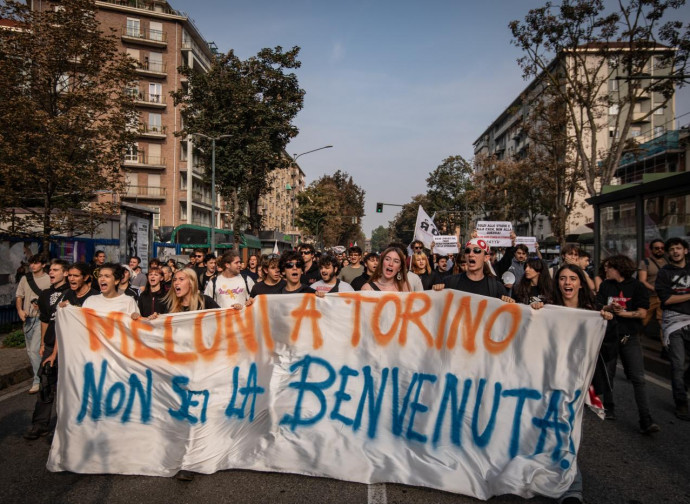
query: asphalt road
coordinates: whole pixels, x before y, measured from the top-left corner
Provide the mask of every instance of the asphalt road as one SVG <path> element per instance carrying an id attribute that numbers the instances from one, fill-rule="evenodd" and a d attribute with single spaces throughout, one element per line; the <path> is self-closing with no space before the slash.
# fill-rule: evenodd
<path id="1" fill-rule="evenodd" d="M 26 394 L 26 387 L 22 386 L 15 391 L 6 391 L 0 398 L 0 503 L 186 503 L 195 504 L 219 502 L 246 503 L 370 503 L 375 504 L 398 503 L 477 503 L 482 501 L 440 491 L 394 484 L 378 485 L 365 485 L 336 480 L 295 475 L 234 470 L 198 476 L 191 482 L 182 482 L 171 478 L 107 475 L 82 475 L 70 473 L 49 473 L 45 467 L 50 445 L 46 437 L 29 443 L 20 436 L 29 425 L 35 397 Z M 583 442 L 580 449 L 579 460 L 585 487 L 585 502 L 607 504 L 635 504 L 690 503 L 690 422 L 683 422 L 674 418 L 670 389 L 664 382 L 647 383 L 653 414 L 662 431 L 652 436 L 643 436 L 637 432 L 637 416 L 632 394 L 632 386 L 619 376 L 616 380 L 617 412 L 618 420 L 603 422 L 590 412 L 585 413 Z M 527 501 L 514 495 L 491 498 L 490 503 L 550 503 L 554 500 L 538 497 Z"/>

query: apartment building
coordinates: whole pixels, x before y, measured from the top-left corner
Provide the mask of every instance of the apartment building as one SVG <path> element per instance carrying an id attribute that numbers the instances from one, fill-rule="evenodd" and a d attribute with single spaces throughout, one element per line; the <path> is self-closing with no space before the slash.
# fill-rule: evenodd
<path id="1" fill-rule="evenodd" d="M 531 141 L 526 132 L 525 126 L 530 119 L 530 114 L 538 100 L 542 99 L 546 83 L 544 77 L 540 76 L 532 81 L 499 115 L 474 142 L 474 154 L 492 155 L 500 159 L 523 156 L 530 147 Z M 604 97 L 607 92 L 611 103 L 607 111 L 597 113 L 599 125 L 597 137 L 597 145 L 601 152 L 609 151 L 614 138 L 620 138 L 621 128 L 619 117 L 627 112 L 627 108 L 619 106 L 620 98 L 626 95 L 628 85 L 639 86 L 640 80 L 628 81 L 624 72 L 618 64 L 618 60 L 613 56 L 604 61 L 599 74 L 608 78 L 600 92 Z M 666 100 L 657 93 L 644 92 L 634 105 L 632 123 L 627 138 L 633 138 L 640 144 L 661 136 L 675 127 L 675 103 L 673 98 L 663 107 L 658 106 Z M 591 205 L 585 202 L 586 194 L 583 186 L 577 197 L 577 209 L 569 218 L 568 225 L 570 234 L 583 225 L 592 225 L 594 217 Z M 668 52 L 669 48 L 649 48 L 650 54 L 643 74 L 650 77 L 658 77 L 668 74 L 668 68 L 664 68 L 658 55 Z M 585 58 L 591 58 L 594 67 L 594 62 L 604 57 L 596 46 L 580 49 L 587 52 Z M 551 232 L 547 216 L 541 219 L 541 229 L 533 231 L 539 239 L 540 234 L 547 235 Z M 552 68 L 568 66 L 568 55 L 561 55 L 552 64 Z M 622 181 L 616 176 L 612 183 L 618 184 Z"/>
<path id="2" fill-rule="evenodd" d="M 295 223 L 296 212 L 298 207 L 297 195 L 305 189 L 305 174 L 296 162 L 292 162 L 288 168 L 274 170 L 271 174 L 272 179 L 269 191 L 259 199 L 258 207 L 263 215 L 263 230 L 278 231 L 287 235 L 299 236 L 300 232 Z"/>

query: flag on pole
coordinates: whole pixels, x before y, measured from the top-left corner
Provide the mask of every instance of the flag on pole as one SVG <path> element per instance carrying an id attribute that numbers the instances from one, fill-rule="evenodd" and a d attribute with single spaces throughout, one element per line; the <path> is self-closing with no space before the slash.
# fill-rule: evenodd
<path id="1" fill-rule="evenodd" d="M 275 240 L 274 243 L 273 254 L 279 254 L 278 246 L 277 244 L 277 240 Z"/>
<path id="2" fill-rule="evenodd" d="M 420 204 L 418 211 L 414 235 L 414 239 L 421 241 L 426 248 L 430 248 L 430 245 L 434 237 L 440 235 L 433 221 L 424 210 Z"/>

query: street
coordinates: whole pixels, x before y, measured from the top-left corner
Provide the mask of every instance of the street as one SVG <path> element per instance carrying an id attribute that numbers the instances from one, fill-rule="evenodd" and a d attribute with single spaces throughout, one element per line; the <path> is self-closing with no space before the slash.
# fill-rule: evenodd
<path id="1" fill-rule="evenodd" d="M 24 440 L 21 433 L 29 426 L 35 397 L 27 394 L 23 385 L 4 391 L 0 399 L 0 440 L 3 448 L 0 452 L 0 487 L 2 491 L 2 502 L 13 503 L 140 503 L 184 503 L 215 502 L 256 503 L 271 502 L 303 504 L 307 502 L 350 503 L 478 503 L 476 499 L 433 490 L 396 484 L 369 485 L 298 475 L 231 470 L 209 475 L 199 475 L 191 482 L 182 482 L 171 478 L 107 475 L 83 475 L 68 473 L 49 473 L 45 467 L 50 446 L 46 437 L 32 442 Z M 653 414 L 662 431 L 651 437 L 637 433 L 637 415 L 631 385 L 625 381 L 621 370 L 616 378 L 617 420 L 604 422 L 587 410 L 584 419 L 584 436 L 578 459 L 584 479 L 584 496 L 587 503 L 627 504 L 682 503 L 690 502 L 690 457 L 687 450 L 690 446 L 690 422 L 682 422 L 674 417 L 669 386 L 657 378 L 648 378 L 648 390 Z M 491 503 L 509 503 L 526 502 L 521 497 L 503 496 L 490 499 Z M 537 503 L 555 502 L 549 499 L 536 497 L 528 502 Z"/>

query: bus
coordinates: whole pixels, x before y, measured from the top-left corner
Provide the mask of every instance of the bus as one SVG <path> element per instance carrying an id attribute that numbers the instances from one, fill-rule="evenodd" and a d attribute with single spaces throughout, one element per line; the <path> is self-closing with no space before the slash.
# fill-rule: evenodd
<path id="1" fill-rule="evenodd" d="M 204 249 L 210 252 L 211 244 L 211 228 L 203 226 L 187 224 L 182 224 L 174 228 L 170 238 L 170 242 L 180 246 L 180 249 Z M 214 233 L 215 248 L 220 256 L 224 251 L 234 249 L 234 232 L 230 230 L 215 228 Z M 250 254 L 261 254 L 261 242 L 258 237 L 247 234 L 243 234 L 239 245 L 241 257 L 246 261 Z"/>

